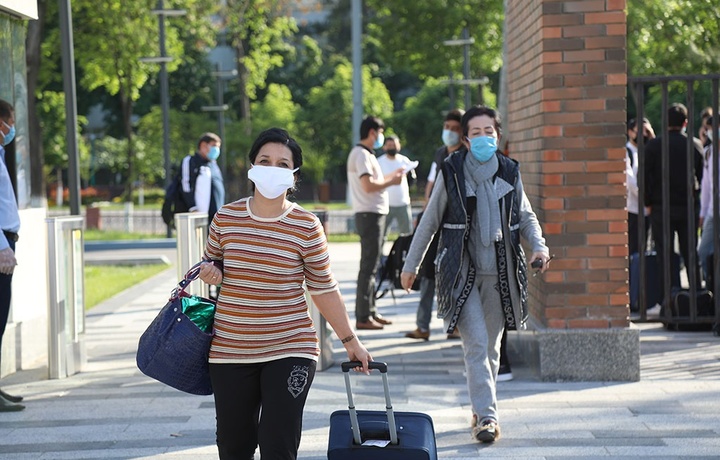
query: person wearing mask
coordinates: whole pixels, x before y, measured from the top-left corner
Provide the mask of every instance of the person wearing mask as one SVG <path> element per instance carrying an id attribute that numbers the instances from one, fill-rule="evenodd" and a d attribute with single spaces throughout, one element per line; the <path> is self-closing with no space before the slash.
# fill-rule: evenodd
<path id="1" fill-rule="evenodd" d="M 420 297 L 416 317 L 416 329 L 405 334 L 407 338 L 423 340 L 429 340 L 430 334 L 430 324 L 435 294 L 435 283 L 434 262 L 436 255 L 439 233 L 433 239 L 420 269 Z M 443 145 L 436 150 L 433 156 L 434 160 L 430 168 L 425 189 L 425 199 L 424 206 L 426 206 L 442 163 L 451 153 L 464 148 L 461 141 L 462 129 L 461 120 L 465 112 L 461 109 L 452 109 L 445 115 L 441 137 Z M 448 340 L 461 338 L 457 330 L 447 336 Z"/>
<path id="2" fill-rule="evenodd" d="M 15 136 L 15 128 L 14 109 L 11 104 L 4 100 L 0 99 L 0 227 L 2 231 L 0 238 L 0 347 L 9 316 L 12 293 L 12 280 L 17 261 L 15 255 L 15 245 L 19 238 L 20 220 L 16 197 L 6 163 L 6 152 L 4 147 L 11 143 Z M 22 410 L 26 407 L 20 403 L 23 397 L 11 395 L 0 389 L 0 412 L 13 412 Z"/>
<path id="3" fill-rule="evenodd" d="M 192 156 L 188 155 L 182 161 L 180 171 L 180 181 L 182 188 L 182 198 L 190 212 L 200 212 L 208 214 L 208 222 L 211 222 L 215 213 L 225 202 L 225 193 L 222 175 L 216 161 L 220 155 L 221 139 L 215 133 L 206 132 L 199 139 L 196 152 Z"/>
<path id="4" fill-rule="evenodd" d="M 209 367 L 216 412 L 216 439 L 220 460 L 251 460 L 258 445 L 263 459 L 295 460 L 301 439 L 303 411 L 314 376 L 319 352 L 317 334 L 308 311 L 305 290 L 341 340 L 350 361 L 360 361 L 363 365 L 354 370 L 367 372 L 371 356 L 354 333 L 337 282 L 331 272 L 326 235 L 316 215 L 287 200 L 287 195 L 294 191 L 303 161 L 301 147 L 284 129 L 272 128 L 259 134 L 250 149 L 248 179 L 254 183 L 253 195 L 221 207 L 212 221 L 199 276 L 206 284 L 223 284 L 217 302 L 213 337 L 209 357 Z"/>
<path id="5" fill-rule="evenodd" d="M 645 235 L 643 239 L 638 239 L 638 221 L 639 217 L 638 200 L 638 194 L 639 192 L 637 180 L 638 172 L 638 137 L 642 134 L 644 143 L 646 146 L 648 141 L 655 138 L 655 134 L 649 121 L 644 117 L 642 126 L 638 126 L 637 120 L 633 118 L 627 123 L 627 136 L 628 140 L 626 144 L 627 154 L 625 160 L 626 183 L 627 193 L 628 229 L 628 247 L 630 256 L 644 249 L 649 231 L 650 227 L 649 213 L 646 208 L 643 212 L 645 223 Z"/>
<path id="6" fill-rule="evenodd" d="M 394 185 L 387 188 L 389 207 L 389 212 L 386 218 L 383 234 L 386 238 L 388 230 L 393 222 L 397 222 L 398 230 L 399 234 L 408 234 L 412 233 L 412 220 L 411 201 L 407 176 L 409 175 L 413 181 L 416 179 L 415 167 L 417 163 L 412 161 L 406 156 L 401 154 L 401 143 L 397 135 L 392 135 L 385 138 L 383 149 L 383 154 L 377 159 L 384 174 L 390 174 L 399 168 L 409 171 L 403 177 L 399 185 Z"/>
<path id="7" fill-rule="evenodd" d="M 380 330 L 392 322 L 377 312 L 375 303 L 376 275 L 382 252 L 385 222 L 389 209 L 388 187 L 400 184 L 405 175 L 405 168 L 399 168 L 384 175 L 373 150 L 384 146 L 384 122 L 375 116 L 368 116 L 360 123 L 360 142 L 350 151 L 347 162 L 347 175 L 355 221 L 355 228 L 360 238 L 361 254 L 356 293 L 355 309 L 356 329 L 367 330 Z"/>
<path id="8" fill-rule="evenodd" d="M 420 264 L 435 233 L 441 232 L 436 263 L 436 284 L 438 303 L 438 316 L 443 319 L 448 332 L 459 329 L 461 334 L 468 388 L 472 409 L 471 433 L 475 440 L 486 443 L 495 442 L 500 436 L 496 389 L 503 329 L 524 329 L 527 318 L 527 262 L 520 241 L 522 235 L 533 251 L 529 262 L 539 264 L 542 272 L 549 267 L 550 256 L 536 216 L 524 191 L 517 161 L 504 156 L 498 149 L 498 140 L 501 134 L 500 116 L 496 110 L 485 106 L 475 106 L 466 111 L 462 119 L 464 150 L 457 151 L 444 161 L 423 216 L 418 225 L 401 274 L 402 287 L 409 290 L 416 278 Z"/>

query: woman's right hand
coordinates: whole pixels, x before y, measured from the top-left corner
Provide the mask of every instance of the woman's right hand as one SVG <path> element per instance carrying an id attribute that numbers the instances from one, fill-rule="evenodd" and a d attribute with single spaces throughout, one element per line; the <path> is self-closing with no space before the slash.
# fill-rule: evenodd
<path id="1" fill-rule="evenodd" d="M 223 273 L 213 262 L 207 261 L 203 261 L 200 266 L 199 278 L 204 282 L 210 285 L 220 285 L 222 282 Z"/>

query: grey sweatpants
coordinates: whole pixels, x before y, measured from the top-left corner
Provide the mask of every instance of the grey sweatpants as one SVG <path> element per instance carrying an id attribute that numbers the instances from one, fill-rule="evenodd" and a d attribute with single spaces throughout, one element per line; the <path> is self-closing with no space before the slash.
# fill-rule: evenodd
<path id="1" fill-rule="evenodd" d="M 496 287 L 498 280 L 496 275 L 477 275 L 475 284 L 462 310 L 457 327 L 461 333 L 468 388 L 473 414 L 477 415 L 479 421 L 490 418 L 499 421 L 498 417 L 496 391 L 496 380 L 498 372 L 501 341 L 504 325 L 504 317 L 501 305 L 499 292 Z M 448 328 L 450 317 L 445 319 L 445 327 Z"/>

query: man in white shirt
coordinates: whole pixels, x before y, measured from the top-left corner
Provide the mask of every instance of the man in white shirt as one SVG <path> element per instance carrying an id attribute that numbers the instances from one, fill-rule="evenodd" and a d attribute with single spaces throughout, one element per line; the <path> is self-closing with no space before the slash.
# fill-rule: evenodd
<path id="1" fill-rule="evenodd" d="M 389 211 L 388 195 L 386 190 L 389 186 L 399 184 L 404 176 L 403 168 L 400 168 L 388 175 L 384 175 L 373 150 L 380 148 L 384 143 L 384 122 L 375 116 L 368 116 L 362 122 L 360 128 L 360 143 L 350 151 L 347 162 L 347 177 L 355 219 L 355 228 L 360 237 L 361 249 L 361 257 L 356 292 L 355 312 L 357 329 L 377 330 L 392 322 L 377 313 L 375 303 L 375 276 L 379 264 L 384 237 L 383 232 L 386 217 Z"/>
<path id="2" fill-rule="evenodd" d="M 225 202 L 224 184 L 221 172 L 216 161 L 220 154 L 221 140 L 216 134 L 208 132 L 203 134 L 198 141 L 198 146 L 194 155 L 189 155 L 184 158 L 181 165 L 181 174 L 182 198 L 190 212 L 202 212 L 208 214 L 208 225 L 217 211 Z"/>
<path id="3" fill-rule="evenodd" d="M 15 255 L 15 245 L 18 239 L 18 234 L 20 227 L 20 218 L 15 194 L 6 164 L 5 151 L 4 147 L 13 141 L 15 134 L 14 108 L 8 102 L 0 99 L 0 227 L 2 231 L 0 238 L 0 346 L 9 316 L 11 298 L 12 278 L 17 261 Z M 9 395 L 0 389 L 0 412 L 22 411 L 26 406 L 17 403 L 22 402 L 23 397 Z"/>
<path id="4" fill-rule="evenodd" d="M 709 280 L 709 271 L 714 268 L 708 265 L 708 256 L 714 253 L 713 242 L 714 227 L 713 212 L 713 195 L 712 191 L 713 185 L 713 144 L 717 142 L 720 135 L 713 135 L 712 129 L 713 117 L 711 116 L 706 119 L 705 123 L 701 128 L 705 129 L 708 143 L 704 151 L 704 163 L 703 174 L 701 183 L 700 206 L 700 224 L 702 231 L 700 240 L 697 251 L 699 260 L 701 265 L 705 280 Z M 705 286 L 709 289 L 714 289 L 714 286 Z"/>
<path id="5" fill-rule="evenodd" d="M 384 235 L 387 236 L 387 233 L 393 221 L 397 222 L 399 234 L 408 234 L 412 233 L 412 219 L 411 202 L 407 177 L 408 175 L 414 180 L 416 177 L 415 168 L 417 164 L 404 155 L 400 154 L 401 148 L 401 144 L 399 138 L 395 135 L 386 137 L 383 147 L 384 154 L 377 158 L 383 173 L 384 174 L 390 174 L 399 168 L 405 169 L 408 173 L 403 176 L 400 184 L 391 186 L 387 188 L 389 203 L 389 212 L 385 220 Z"/>

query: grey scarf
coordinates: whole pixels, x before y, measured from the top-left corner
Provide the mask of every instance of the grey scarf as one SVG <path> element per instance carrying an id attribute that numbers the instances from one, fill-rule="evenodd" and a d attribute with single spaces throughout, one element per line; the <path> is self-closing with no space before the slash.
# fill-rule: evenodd
<path id="1" fill-rule="evenodd" d="M 494 154 L 491 159 L 484 163 L 480 163 L 469 153 L 464 161 L 467 191 L 469 196 L 475 195 L 477 200 L 477 220 L 479 224 L 478 232 L 482 246 L 489 247 L 497 240 L 502 239 L 501 219 L 497 196 L 494 185 L 493 178 L 498 169 L 498 158 Z"/>

